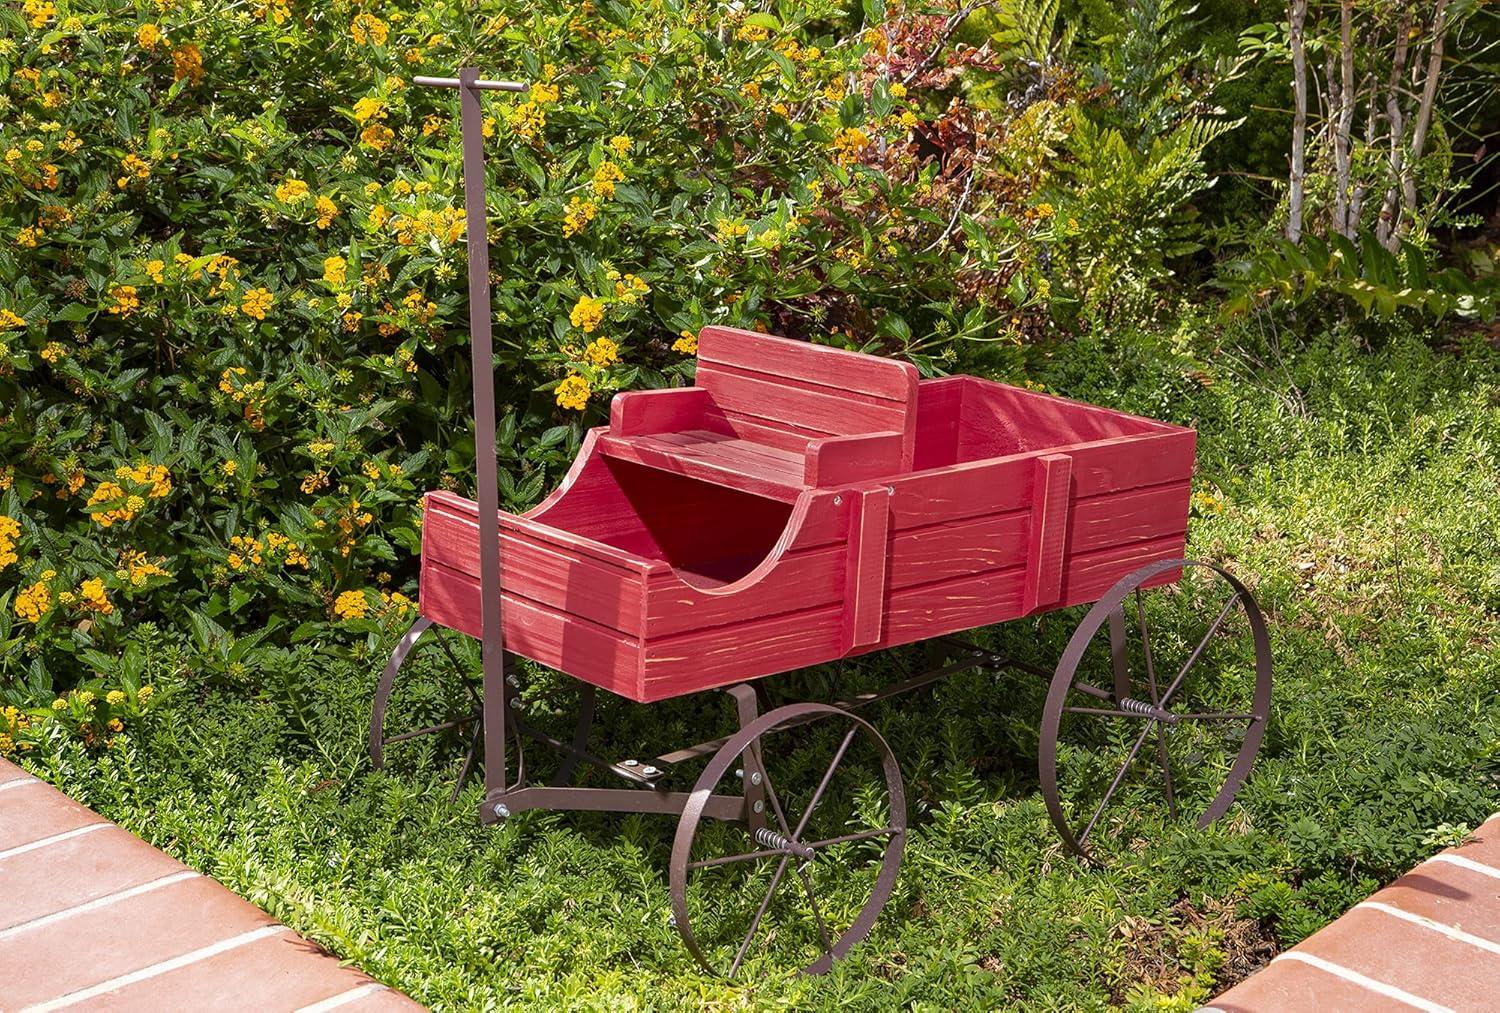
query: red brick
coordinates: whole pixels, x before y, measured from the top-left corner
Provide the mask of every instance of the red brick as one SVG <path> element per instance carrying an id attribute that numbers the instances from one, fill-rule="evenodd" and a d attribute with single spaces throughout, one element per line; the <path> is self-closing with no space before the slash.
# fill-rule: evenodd
<path id="1" fill-rule="evenodd" d="M 1412 1007 L 1400 1001 L 1386 997 L 1324 970 L 1298 961 L 1285 959 L 1276 961 L 1211 1002 L 1210 1008 L 1228 1013 L 1326 1013 L 1337 1010 L 1360 1011 L 1364 1013 L 1411 1013 Z"/>
<path id="2" fill-rule="evenodd" d="M 178 969 L 110 991 L 91 1000 L 90 1007 L 117 1013 L 160 1013 L 164 1010 L 290 1010 L 329 998 L 371 979 L 344 967 L 314 945 L 289 932 L 261 939 Z"/>
<path id="3" fill-rule="evenodd" d="M 1422 865 L 1372 896 L 1370 900 L 1390 905 L 1500 944 L 1500 879 L 1449 862 L 1431 861 Z"/>
<path id="4" fill-rule="evenodd" d="M 23 779 L 31 776 L 26 771 L 12 763 L 0 758 L 0 784 L 10 781 Z"/>
<path id="5" fill-rule="evenodd" d="M 0 931 L 182 870 L 186 867 L 121 829 L 114 828 L 92 833 L 0 860 Z"/>
<path id="6" fill-rule="evenodd" d="M 195 877 L 36 928 L 15 933 L 0 946 L 0 981 L 6 981 L 6 1000 L 21 1005 L 53 999 L 184 954 L 265 925 L 275 921 L 207 877 Z"/>
<path id="7" fill-rule="evenodd" d="M 105 822 L 98 815 L 44 783 L 16 787 L 0 794 L 0 852 L 89 824 Z"/>
<path id="8" fill-rule="evenodd" d="M 1492 819 L 1475 831 L 1468 841 L 1456 848 L 1450 849 L 1451 853 L 1500 871 L 1500 819 Z"/>
<path id="9" fill-rule="evenodd" d="M 1296 948 L 1435 1003 L 1460 1009 L 1488 1008 L 1500 993 L 1500 956 L 1427 928 L 1374 909 L 1355 908 Z"/>

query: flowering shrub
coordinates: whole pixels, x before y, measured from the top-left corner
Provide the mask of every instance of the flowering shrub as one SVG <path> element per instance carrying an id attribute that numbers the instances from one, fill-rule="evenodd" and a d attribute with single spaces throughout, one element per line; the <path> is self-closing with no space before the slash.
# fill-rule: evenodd
<path id="1" fill-rule="evenodd" d="M 909 357 L 931 372 L 952 363 L 962 337 L 1009 349 L 1047 320 L 1046 245 L 1071 228 L 1065 181 L 1046 165 L 1087 93 L 1062 71 L 1022 103 L 966 96 L 966 79 L 1000 67 L 991 46 L 954 42 L 952 13 L 869 3 L 852 20 L 845 3 L 810 0 L 751 15 L 697 2 L 493 5 L 201 0 L 25 2 L 0 7 L 0 236 L 0 677 L 72 681 L 89 674 L 79 651 L 113 646 L 132 621 L 207 618 L 228 628 L 331 621 L 357 629 L 410 615 L 423 489 L 467 487 L 472 473 L 461 164 L 454 92 L 412 87 L 414 74 L 452 75 L 464 63 L 532 83 L 524 95 L 485 98 L 493 304 L 498 347 L 503 500 L 514 508 L 537 500 L 617 390 L 685 381 L 703 324 L 734 324 Z"/>

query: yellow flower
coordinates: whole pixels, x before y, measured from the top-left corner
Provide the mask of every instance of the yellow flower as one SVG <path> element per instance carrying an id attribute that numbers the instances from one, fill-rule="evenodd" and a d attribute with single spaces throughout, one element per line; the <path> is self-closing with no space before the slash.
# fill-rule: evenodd
<path id="1" fill-rule="evenodd" d="M 590 185 L 596 196 L 607 199 L 614 197 L 616 183 L 625 180 L 625 174 L 616 163 L 607 160 L 600 163 L 593 175 Z"/>
<path id="2" fill-rule="evenodd" d="M 123 730 L 123 722 L 118 718 L 111 718 L 107 723 L 106 727 L 111 731 L 115 732 L 119 732 Z"/>
<path id="3" fill-rule="evenodd" d="M 267 312 L 273 302 L 272 292 L 264 288 L 254 288 L 245 292 L 240 309 L 247 315 L 257 320 L 264 320 Z"/>
<path id="4" fill-rule="evenodd" d="M 126 694 L 120 690 L 110 690 L 106 696 L 106 702 L 112 707 L 121 705 L 126 699 Z"/>
<path id="5" fill-rule="evenodd" d="M 907 89 L 905 85 L 900 82 L 892 82 L 889 87 L 889 91 L 892 97 L 899 98 L 904 98 L 907 94 Z"/>
<path id="6" fill-rule="evenodd" d="M 330 284 L 336 286 L 343 286 L 347 279 L 347 261 L 343 256 L 334 255 L 324 259 L 324 270 L 323 279 Z"/>
<path id="7" fill-rule="evenodd" d="M 149 684 L 141 687 L 137 694 L 137 699 L 143 704 L 150 699 L 154 692 L 154 688 Z"/>
<path id="8" fill-rule="evenodd" d="M 186 80 L 193 85 L 200 83 L 204 76 L 201 51 L 196 44 L 188 43 L 174 48 L 172 54 L 174 69 L 174 80 Z"/>
<path id="9" fill-rule="evenodd" d="M 57 15 L 56 6 L 49 0 L 23 0 L 22 7 L 23 14 L 32 28 L 43 28 Z"/>
<path id="10" fill-rule="evenodd" d="M 1047 202 L 1042 202 L 1035 207 L 1035 212 L 1038 218 L 1048 218 L 1054 215 L 1055 211 L 1054 206 Z"/>
<path id="11" fill-rule="evenodd" d="M 369 602 L 363 591 L 344 591 L 338 596 L 333 607 L 334 614 L 339 618 L 349 620 L 364 618 L 368 612 Z"/>
<path id="12" fill-rule="evenodd" d="M 227 459 L 221 463 L 220 469 L 224 475 L 231 477 L 236 476 L 238 469 L 238 461 L 231 459 Z"/>
<path id="13" fill-rule="evenodd" d="M 388 25 L 370 13 L 361 13 L 352 20 L 350 27 L 350 34 L 357 44 L 384 45 L 388 37 Z"/>
<path id="14" fill-rule="evenodd" d="M 540 135 L 546 124 L 545 110 L 536 102 L 529 101 L 515 105 L 507 116 L 512 129 L 523 141 L 532 142 Z"/>
<path id="15" fill-rule="evenodd" d="M 564 237 L 570 237 L 582 231 L 594 218 L 597 214 L 597 206 L 594 201 L 574 196 L 570 201 L 566 209 L 563 233 Z M 613 193 L 613 184 L 609 186 Z"/>
<path id="16" fill-rule="evenodd" d="M 293 178 L 287 178 L 277 187 L 275 192 L 278 200 L 286 204 L 295 204 L 307 198 L 310 192 L 307 183 L 299 179 Z"/>
<path id="17" fill-rule="evenodd" d="M 382 151 L 386 149 L 394 138 L 394 131 L 380 123 L 370 123 L 361 133 L 361 143 L 377 151 Z"/>
<path id="18" fill-rule="evenodd" d="M 39 581 L 19 591 L 13 605 L 14 612 L 20 619 L 33 623 L 39 622 L 51 608 L 52 603 L 50 590 L 44 581 Z"/>
<path id="19" fill-rule="evenodd" d="M 129 153 L 121 161 L 121 166 L 126 175 L 117 178 L 117 186 L 122 189 L 129 185 L 132 180 L 142 181 L 149 179 L 151 170 L 150 164 L 134 153 Z"/>
<path id="20" fill-rule="evenodd" d="M 20 535 L 20 526 L 16 520 L 6 515 L 0 515 L 0 569 L 17 562 L 18 558 L 15 550 L 16 542 Z"/>
<path id="21" fill-rule="evenodd" d="M 386 114 L 386 105 L 381 99 L 366 96 L 359 99 L 353 107 L 353 113 L 358 123 L 364 123 L 373 119 L 383 119 Z"/>
<path id="22" fill-rule="evenodd" d="M 747 24 L 740 27 L 736 33 L 736 38 L 742 41 L 757 42 L 764 41 L 769 38 L 769 30 L 766 26 L 759 24 Z"/>
<path id="23" fill-rule="evenodd" d="M 586 379 L 575 374 L 571 374 L 560 382 L 556 389 L 555 396 L 556 403 L 562 408 L 580 411 L 584 410 L 591 392 L 590 385 Z"/>
<path id="24" fill-rule="evenodd" d="M 165 262 L 159 259 L 150 259 L 145 266 L 145 272 L 155 284 L 162 284 L 164 281 L 164 276 Z"/>
<path id="25" fill-rule="evenodd" d="M 53 341 L 50 342 L 40 350 L 39 355 L 46 361 L 54 364 L 67 356 L 67 348 L 59 342 Z"/>
<path id="26" fill-rule="evenodd" d="M 137 30 L 136 38 L 139 45 L 148 50 L 153 50 L 163 37 L 159 27 L 152 23 L 142 24 Z"/>
<path id="27" fill-rule="evenodd" d="M 8 309 L 0 309 L 0 330 L 25 327 L 25 319 Z"/>
<path id="28" fill-rule="evenodd" d="M 113 286 L 110 291 L 110 296 L 114 299 L 114 303 L 107 308 L 109 313 L 125 317 L 132 315 L 140 304 L 136 288 L 132 286 Z"/>
<path id="29" fill-rule="evenodd" d="M 632 139 L 625 135 L 614 135 L 607 143 L 608 147 L 614 152 L 617 157 L 625 157 L 630 151 L 633 145 Z"/>
<path id="30" fill-rule="evenodd" d="M 541 83 L 536 83 L 531 86 L 529 96 L 531 101 L 539 104 L 557 102 L 559 97 L 559 90 L 556 85 Z"/>
<path id="31" fill-rule="evenodd" d="M 683 354 L 693 355 L 697 353 L 698 345 L 698 340 L 694 332 L 683 330 L 672 346 L 673 350 Z"/>
<path id="32" fill-rule="evenodd" d="M 604 313 L 604 305 L 602 301 L 583 294 L 577 301 L 570 314 L 570 321 L 573 326 L 578 327 L 588 333 L 592 333 L 601 324 Z"/>
<path id="33" fill-rule="evenodd" d="M 836 157 L 840 164 L 849 164 L 857 160 L 860 155 L 871 143 L 869 136 L 862 130 L 858 128 L 846 128 L 838 131 L 833 140 L 833 146 L 836 152 Z"/>
<path id="34" fill-rule="evenodd" d="M 583 351 L 582 360 L 590 364 L 601 367 L 609 365 L 618 361 L 618 344 L 611 339 L 603 337 L 599 337 L 590 342 Z"/>
<path id="35" fill-rule="evenodd" d="M 315 201 L 315 210 L 317 214 L 316 226 L 320 229 L 327 229 L 337 215 L 338 207 L 329 197 L 320 195 Z"/>
<path id="36" fill-rule="evenodd" d="M 105 614 L 110 614 L 114 611 L 113 604 L 109 601 L 107 593 L 102 580 L 98 578 L 91 578 L 83 582 L 78 589 L 78 594 L 81 599 L 82 606 L 85 610 Z"/>

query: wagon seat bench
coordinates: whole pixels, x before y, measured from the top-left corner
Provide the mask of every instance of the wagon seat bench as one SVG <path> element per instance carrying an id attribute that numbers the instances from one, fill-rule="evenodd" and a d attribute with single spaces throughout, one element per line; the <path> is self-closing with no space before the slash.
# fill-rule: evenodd
<path id="1" fill-rule="evenodd" d="M 482 754 L 485 824 L 534 808 L 671 814 L 679 818 L 668 870 L 674 924 L 690 952 L 710 971 L 737 973 L 785 881 L 812 941 L 807 972 L 823 972 L 869 932 L 893 890 L 907 831 L 904 782 L 888 744 L 855 710 L 976 666 L 1017 671 L 1049 680 L 1037 748 L 1042 797 L 1064 845 L 1083 856 L 1128 773 L 1144 755 L 1160 777 L 1169 815 L 1196 810 L 1201 827 L 1225 812 L 1252 765 L 1269 717 L 1271 662 L 1265 622 L 1248 588 L 1219 566 L 1183 559 L 1195 442 L 1193 430 L 966 375 L 921 379 L 911 364 L 729 327 L 702 329 L 694 386 L 615 395 L 608 425 L 589 430 L 565 479 L 538 507 L 519 515 L 498 509 L 492 355 L 485 211 L 480 91 L 524 89 L 514 82 L 486 82 L 467 68 L 455 79 L 416 79 L 461 92 L 475 409 L 477 501 L 439 490 L 425 496 L 418 619 L 398 643 L 377 686 L 370 728 L 371 761 L 380 766 L 391 743 L 472 726 L 474 732 L 454 796 Z M 609 760 L 588 749 L 597 687 L 642 704 L 719 688 L 734 702 L 736 731 L 646 760 Z M 433 627 L 480 640 L 482 677 L 472 714 L 393 735 L 386 720 L 396 680 L 409 656 Z M 879 689 L 834 702 L 772 707 L 756 678 L 920 640 L 933 642 L 940 664 Z M 955 639 L 964 630 L 1092 602 L 1052 672 Z M 1229 593 L 1194 646 L 1155 634 L 1140 593 L 1190 574 Z M 583 692 L 570 739 L 535 728 L 520 705 L 516 655 L 578 678 Z M 787 750 L 787 731 L 822 725 L 829 759 L 811 791 L 778 790 L 767 759 Z M 711 878 L 763 866 L 774 871 L 731 932 L 713 924 L 712 912 L 735 905 L 705 892 L 736 888 Z M 1119 745 L 1086 801 L 1062 776 L 1071 740 Z M 843 894 L 837 918 L 821 890 L 840 860 L 861 871 L 858 904 Z M 548 784 L 531 783 L 522 744 L 543 744 L 560 759 Z M 856 822 L 833 823 L 827 798 L 877 795 Z M 702 764 L 690 789 L 672 788 L 673 767 Z M 582 767 L 616 783 L 612 788 L 573 783 Z M 1187 761 L 1168 755 L 1189 742 Z M 726 838 L 713 824 L 742 827 Z"/>

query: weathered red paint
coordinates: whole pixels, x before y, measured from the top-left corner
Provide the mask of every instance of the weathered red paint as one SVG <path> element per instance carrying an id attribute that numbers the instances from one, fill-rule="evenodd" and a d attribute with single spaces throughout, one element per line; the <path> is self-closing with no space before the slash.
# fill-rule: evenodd
<path id="1" fill-rule="evenodd" d="M 921 381 L 905 363 L 742 331 L 708 327 L 702 332 L 696 387 L 617 395 L 608 425 L 591 431 L 561 487 L 527 515 L 501 514 L 505 645 L 508 649 L 636 701 L 657 700 L 1094 599 L 1123 574 L 1184 552 L 1195 433 L 1187 429 L 965 375 Z M 426 499 L 421 584 L 422 615 L 476 637 L 480 632 L 478 508 L 471 500 L 435 491 Z"/>

